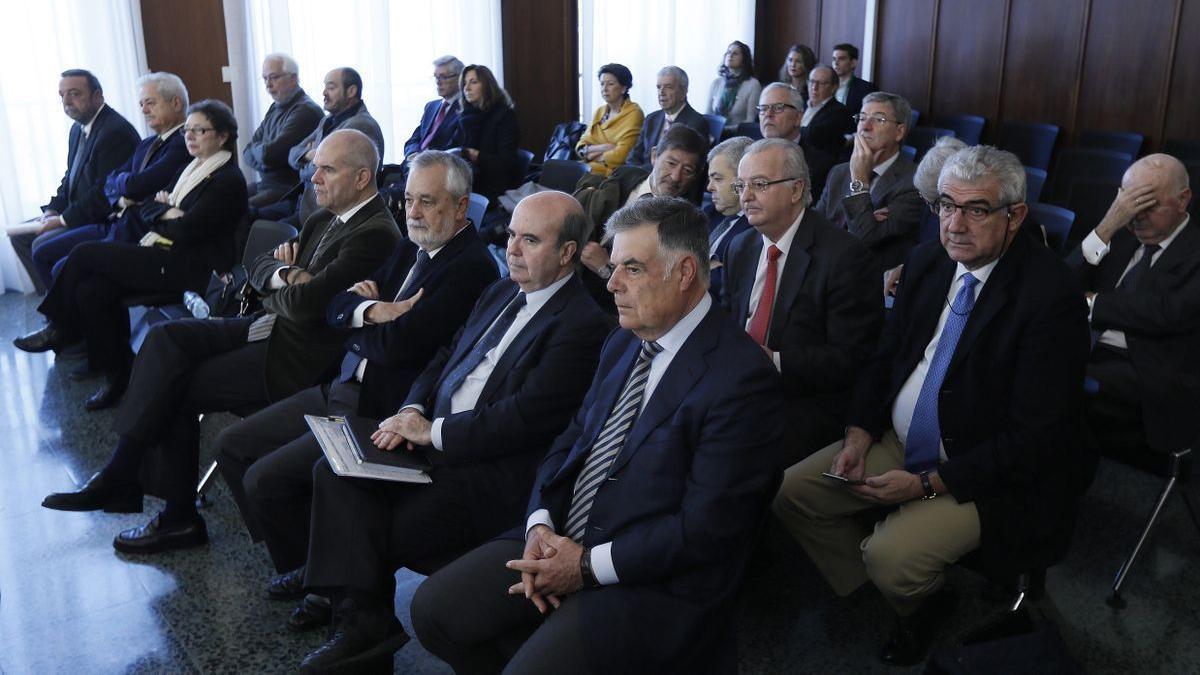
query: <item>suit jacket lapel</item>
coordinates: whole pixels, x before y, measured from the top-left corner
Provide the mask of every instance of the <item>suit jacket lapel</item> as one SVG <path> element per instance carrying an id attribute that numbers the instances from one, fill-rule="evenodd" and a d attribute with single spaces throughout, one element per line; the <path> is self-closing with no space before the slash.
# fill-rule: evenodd
<path id="1" fill-rule="evenodd" d="M 909 337 L 906 351 L 902 356 L 904 378 L 892 383 L 889 400 L 894 399 L 908 374 L 914 369 L 921 359 L 937 327 L 945 302 L 945 297 L 956 269 L 956 265 L 942 250 L 923 283 L 916 283 L 917 280 L 909 280 L 904 287 L 906 292 L 913 292 L 917 294 L 912 301 L 912 330 L 906 333 Z M 895 320 L 901 317 L 893 317 L 888 320 Z"/>
<path id="2" fill-rule="evenodd" d="M 987 325 L 1007 303 L 1008 295 L 1008 288 L 1027 253 L 1029 244 L 1023 237 L 1019 237 L 1003 256 L 980 292 L 962 333 L 947 371 L 947 377 L 965 357 L 973 344 Z"/>
<path id="3" fill-rule="evenodd" d="M 503 310 L 512 300 L 520 289 L 514 288 L 507 290 L 498 296 L 499 301 L 489 307 L 487 312 L 476 321 L 464 327 L 456 349 L 443 369 L 443 376 L 455 368 L 482 337 L 486 330 L 498 317 Z M 441 383 L 441 378 L 439 378 L 438 387 Z M 508 349 L 504 353 L 508 355 Z"/>
<path id="4" fill-rule="evenodd" d="M 793 239 L 791 247 L 786 258 L 782 276 L 771 314 L 771 323 L 768 329 L 767 338 L 768 345 L 773 343 L 777 326 L 785 325 L 783 321 L 776 321 L 781 317 L 785 316 L 794 303 L 799 293 L 812 258 L 808 251 L 814 240 L 813 211 L 807 210 Z"/>
<path id="5" fill-rule="evenodd" d="M 1195 260 L 1196 238 L 1195 227 L 1189 222 L 1167 249 L 1162 252 L 1158 260 L 1154 262 L 1145 277 L 1139 283 L 1139 287 L 1150 279 L 1166 274 L 1170 274 L 1172 270 L 1182 264 L 1186 264 Z"/>
<path id="6" fill-rule="evenodd" d="M 758 263 L 762 248 L 762 236 L 751 236 L 750 241 L 739 250 L 740 258 L 737 262 L 737 269 L 742 270 L 743 283 L 739 284 L 737 295 L 732 300 L 731 305 L 735 313 L 733 317 L 738 326 L 744 328 L 749 315 L 749 305 Z"/>
<path id="7" fill-rule="evenodd" d="M 513 364 L 532 346 L 536 338 L 547 324 L 554 320 L 561 313 L 567 309 L 569 300 L 574 299 L 579 302 L 584 302 L 582 284 L 577 274 L 554 294 L 546 303 L 526 324 L 505 350 L 492 373 L 510 373 Z M 500 377 L 489 377 L 480 395 L 480 400 L 488 400 L 504 378 Z M 508 297 L 514 297 L 515 293 Z"/>

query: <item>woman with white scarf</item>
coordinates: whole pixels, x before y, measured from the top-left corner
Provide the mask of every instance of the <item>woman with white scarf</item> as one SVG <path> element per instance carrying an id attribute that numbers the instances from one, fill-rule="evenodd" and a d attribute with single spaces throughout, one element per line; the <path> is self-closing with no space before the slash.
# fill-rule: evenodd
<path id="1" fill-rule="evenodd" d="M 87 343 L 88 366 L 70 375 L 76 380 L 103 374 L 105 383 L 84 405 L 92 411 L 114 405 L 125 391 L 133 358 L 125 299 L 148 294 L 170 294 L 179 297 L 186 291 L 203 293 L 213 272 L 224 273 L 234 262 L 234 230 L 247 209 L 247 189 L 235 157 L 237 129 L 232 111 L 222 102 L 209 99 L 190 106 L 184 128 L 186 147 L 193 159 L 176 178 L 168 191 L 160 192 L 154 201 L 141 204 L 136 216 L 141 242 L 105 241 L 82 244 L 73 249 L 38 310 L 49 319 L 45 328 L 13 342 L 17 348 L 30 352 L 58 351 L 82 339 Z"/>

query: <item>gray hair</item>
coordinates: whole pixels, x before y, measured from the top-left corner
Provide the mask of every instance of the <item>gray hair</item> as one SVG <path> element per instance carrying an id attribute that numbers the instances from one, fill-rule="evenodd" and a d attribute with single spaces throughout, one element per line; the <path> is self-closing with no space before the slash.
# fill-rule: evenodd
<path id="1" fill-rule="evenodd" d="M 748 156 L 777 149 L 784 153 L 783 170 L 786 176 L 804 181 L 803 202 L 807 207 L 812 201 L 809 173 L 803 150 L 795 143 L 787 139 L 779 138 L 755 140 L 744 152 L 743 159 Z"/>
<path id="2" fill-rule="evenodd" d="M 953 136 L 943 136 L 938 138 L 934 146 L 928 150 L 916 168 L 913 178 L 913 183 L 924 200 L 931 203 L 938 198 L 938 178 L 945 163 L 952 155 L 969 146 L 963 141 Z"/>
<path id="3" fill-rule="evenodd" d="M 684 70 L 674 65 L 670 65 L 662 68 L 658 71 L 657 76 L 661 77 L 670 75 L 675 78 L 681 88 L 686 92 L 689 87 L 689 81 L 688 76 Z"/>
<path id="4" fill-rule="evenodd" d="M 738 136 L 726 140 L 719 143 L 710 150 L 707 157 L 707 162 L 710 166 L 716 158 L 722 156 L 727 158 L 731 162 L 735 169 L 748 148 L 754 141 L 754 140 L 744 136 Z"/>
<path id="5" fill-rule="evenodd" d="M 287 54 L 277 52 L 268 54 L 264 58 L 264 64 L 268 61 L 277 60 L 281 62 L 281 69 L 283 73 L 295 75 L 298 77 L 298 64 L 293 57 Z"/>
<path id="6" fill-rule="evenodd" d="M 425 150 L 414 156 L 409 162 L 409 170 L 430 168 L 436 166 L 443 166 L 446 170 L 446 179 L 445 188 L 455 201 L 470 194 L 472 183 L 472 170 L 470 164 L 457 155 L 437 150 Z"/>
<path id="7" fill-rule="evenodd" d="M 462 61 L 451 55 L 444 55 L 433 60 L 432 65 L 436 68 L 448 65 L 452 67 L 456 73 L 461 73 L 465 67 Z"/>
<path id="8" fill-rule="evenodd" d="M 998 181 L 1000 190 L 999 198 L 1002 203 L 1011 204 L 1024 202 L 1026 193 L 1026 174 L 1022 163 L 1014 154 L 992 146 L 979 145 L 965 148 L 952 155 L 945 163 L 938 178 L 938 191 L 942 192 L 947 182 L 952 180 L 971 185 L 976 185 L 990 179 Z"/>
<path id="9" fill-rule="evenodd" d="M 605 226 L 604 242 L 609 242 L 616 234 L 649 224 L 656 226 L 659 244 L 658 253 L 665 263 L 664 280 L 677 265 L 686 255 L 695 258 L 697 265 L 697 281 L 706 289 L 709 283 L 709 249 L 707 219 L 695 205 L 681 198 L 673 197 L 645 197 L 619 209 L 608 220 Z"/>
<path id="10" fill-rule="evenodd" d="M 789 103 L 795 107 L 797 111 L 802 114 L 805 107 L 803 96 L 799 90 L 789 84 L 779 82 L 775 82 L 768 85 L 762 89 L 759 99 L 760 104 L 764 98 L 771 90 L 781 89 L 787 92 L 789 99 Z"/>
<path id="11" fill-rule="evenodd" d="M 345 159 L 347 165 L 355 169 L 367 169 L 374 176 L 379 166 L 379 153 L 374 141 L 364 133 L 358 130 L 345 128 L 336 130 L 325 137 L 325 141 L 333 137 L 343 138 L 347 145 Z"/>
<path id="12" fill-rule="evenodd" d="M 167 72 L 151 72 L 140 77 L 136 83 L 139 89 L 146 86 L 153 85 L 161 98 L 166 101 L 182 100 L 182 110 L 186 110 L 190 106 L 188 91 L 182 80 L 177 75 Z"/>
<path id="13" fill-rule="evenodd" d="M 898 122 L 905 125 L 906 129 L 911 127 L 911 122 L 912 108 L 910 104 L 904 97 L 895 94 L 879 91 L 870 93 L 863 98 L 863 104 L 872 103 L 886 103 L 891 105 L 893 112 Z M 857 114 L 860 111 L 850 111 Z"/>

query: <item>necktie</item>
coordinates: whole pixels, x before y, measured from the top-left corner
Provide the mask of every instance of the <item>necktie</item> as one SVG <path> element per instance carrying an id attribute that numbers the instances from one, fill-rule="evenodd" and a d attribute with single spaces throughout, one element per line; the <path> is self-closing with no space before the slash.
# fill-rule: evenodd
<path id="1" fill-rule="evenodd" d="M 331 243 L 333 239 L 331 235 L 338 227 L 342 222 L 340 217 L 335 216 L 323 233 L 321 238 L 315 248 L 312 256 L 309 260 L 309 264 L 311 265 L 318 261 Z"/>
<path id="2" fill-rule="evenodd" d="M 656 143 L 656 147 L 660 145 L 667 134 L 670 128 L 674 121 L 669 119 L 666 119 L 664 114 L 664 122 L 660 130 L 659 138 Z"/>
<path id="3" fill-rule="evenodd" d="M 1142 256 L 1138 263 L 1128 271 L 1117 285 L 1117 290 L 1129 292 L 1137 290 L 1138 283 L 1143 278 L 1150 268 L 1153 260 L 1153 256 L 1161 249 L 1157 244 L 1142 245 Z"/>
<path id="4" fill-rule="evenodd" d="M 139 171 L 144 171 L 145 169 L 152 160 L 155 154 L 164 143 L 160 136 L 156 136 L 154 140 L 142 160 Z"/>
<path id="5" fill-rule="evenodd" d="M 429 131 L 420 144 L 420 149 L 424 150 L 428 148 L 436 132 L 444 120 L 450 106 L 447 102 L 443 101 L 436 117 Z"/>
<path id="6" fill-rule="evenodd" d="M 72 190 L 84 163 L 87 144 L 88 133 L 81 128 L 81 132 L 78 141 L 76 145 L 76 149 L 69 172 L 68 188 Z"/>
<path id="7" fill-rule="evenodd" d="M 605 479 L 639 413 L 652 359 L 663 350 L 657 342 L 643 342 L 635 365 L 607 420 L 604 424 L 580 473 L 577 478 L 565 528 L 567 536 L 577 542 L 581 542 L 595 495 L 600 485 Z"/>
<path id="8" fill-rule="evenodd" d="M 508 304 L 483 336 L 476 343 L 472 349 L 443 379 L 437 393 L 434 409 L 434 418 L 443 417 L 451 413 L 451 397 L 461 386 L 468 376 L 483 360 L 486 354 L 497 346 L 512 324 L 519 312 L 526 305 L 526 294 L 520 291 Z"/>
<path id="9" fill-rule="evenodd" d="M 765 345 L 766 336 L 770 325 L 771 315 L 776 293 L 778 273 L 777 259 L 783 254 L 781 250 L 772 244 L 768 249 L 766 270 L 763 290 L 749 326 L 747 330 L 750 336 L 760 345 Z"/>
<path id="10" fill-rule="evenodd" d="M 409 297 L 413 294 L 410 290 L 421 276 L 430 259 L 428 253 L 421 248 L 417 254 L 416 259 L 404 283 L 394 298 L 393 302 Z M 360 364 L 365 358 L 352 351 L 348 351 L 344 357 L 339 373 L 339 382 L 347 382 L 353 380 Z"/>
<path id="11" fill-rule="evenodd" d="M 737 215 L 727 217 L 716 227 L 711 231 L 709 236 L 710 250 L 712 254 L 712 249 L 720 239 L 732 226 L 738 217 Z"/>
<path id="12" fill-rule="evenodd" d="M 952 304 L 916 402 L 905 445 L 905 464 L 908 471 L 917 472 L 931 468 L 938 463 L 941 440 L 938 405 L 940 390 L 960 337 L 975 303 L 974 289 L 979 280 L 967 272 L 962 277 L 963 283 Z"/>

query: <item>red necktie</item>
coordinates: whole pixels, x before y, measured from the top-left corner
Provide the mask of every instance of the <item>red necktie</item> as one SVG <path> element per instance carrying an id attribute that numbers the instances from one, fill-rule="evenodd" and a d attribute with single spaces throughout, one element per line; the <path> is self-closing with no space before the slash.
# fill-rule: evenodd
<path id="1" fill-rule="evenodd" d="M 443 101 L 435 120 L 428 133 L 419 146 L 422 151 L 427 149 L 440 125 L 443 121 L 451 104 Z"/>
<path id="2" fill-rule="evenodd" d="M 750 324 L 747 330 L 749 335 L 759 344 L 765 346 L 766 335 L 770 324 L 772 310 L 776 293 L 778 273 L 777 260 L 782 252 L 777 246 L 771 245 L 768 249 L 766 271 L 764 287 Z"/>

